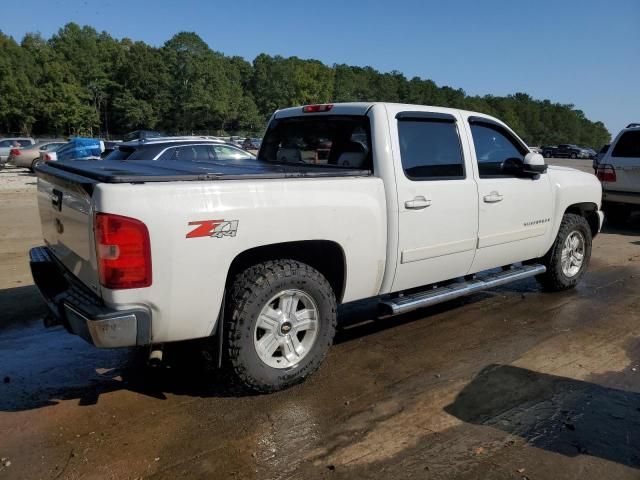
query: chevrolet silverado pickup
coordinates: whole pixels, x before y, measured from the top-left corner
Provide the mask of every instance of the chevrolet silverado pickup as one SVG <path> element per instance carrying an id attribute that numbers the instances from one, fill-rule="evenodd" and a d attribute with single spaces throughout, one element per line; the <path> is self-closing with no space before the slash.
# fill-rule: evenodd
<path id="1" fill-rule="evenodd" d="M 572 169 L 548 166 L 503 122 L 483 114 L 438 107 L 382 103 L 316 104 L 279 110 L 271 117 L 257 158 L 221 161 L 213 157 L 198 161 L 141 159 L 51 163 L 37 167 L 39 208 L 45 244 L 30 251 L 32 274 L 52 313 L 44 320 L 47 326 L 60 324 L 98 347 L 146 346 L 157 355 L 165 343 L 207 337 L 219 348 L 219 359 L 240 385 L 258 392 L 271 392 L 299 382 L 318 369 L 331 344 L 336 327 L 338 305 L 374 297 L 379 303 L 381 316 L 398 314 L 528 277 L 536 277 L 547 291 L 575 287 L 588 266 L 593 238 L 602 227 L 601 188 L 595 176 Z"/>

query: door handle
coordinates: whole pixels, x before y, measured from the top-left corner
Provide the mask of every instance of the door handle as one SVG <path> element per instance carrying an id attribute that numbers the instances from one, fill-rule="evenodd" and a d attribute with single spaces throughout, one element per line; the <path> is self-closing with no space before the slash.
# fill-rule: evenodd
<path id="1" fill-rule="evenodd" d="M 501 195 L 497 192 L 496 191 L 492 191 L 489 195 L 484 196 L 484 199 L 483 197 L 485 203 L 495 203 L 499 202 L 503 200 L 503 196 Z"/>
<path id="2" fill-rule="evenodd" d="M 424 196 L 416 196 L 413 200 L 405 201 L 405 208 L 415 210 L 423 209 L 431 205 L 431 200 L 427 200 Z"/>

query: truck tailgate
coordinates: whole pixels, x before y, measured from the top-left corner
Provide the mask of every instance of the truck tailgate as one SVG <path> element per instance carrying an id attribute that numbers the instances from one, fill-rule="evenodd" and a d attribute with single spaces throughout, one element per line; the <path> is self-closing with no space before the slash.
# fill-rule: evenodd
<path id="1" fill-rule="evenodd" d="M 59 261 L 83 283 L 93 291 L 99 294 L 99 283 L 94 251 L 93 224 L 93 211 L 91 197 L 92 188 L 88 188 L 82 177 L 67 174 L 64 178 L 38 173 L 38 204 L 44 240 L 51 251 Z"/>

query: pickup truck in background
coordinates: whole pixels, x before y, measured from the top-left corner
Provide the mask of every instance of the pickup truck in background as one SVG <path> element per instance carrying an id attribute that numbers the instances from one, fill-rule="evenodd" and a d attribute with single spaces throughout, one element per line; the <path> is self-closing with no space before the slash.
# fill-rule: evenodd
<path id="1" fill-rule="evenodd" d="M 602 227 L 601 188 L 595 176 L 567 168 L 548 166 L 505 123 L 486 115 L 448 108 L 382 103 L 315 104 L 279 110 L 272 116 L 257 158 L 239 161 L 119 160 L 96 162 L 58 162 L 37 167 L 39 207 L 45 244 L 30 251 L 32 274 L 51 311 L 45 325 L 62 324 L 98 347 L 148 346 L 157 359 L 164 343 L 207 337 L 219 347 L 220 362 L 243 387 L 260 392 L 274 391 L 298 383 L 318 368 L 331 345 L 337 323 L 337 305 L 376 297 L 383 315 L 398 314 L 534 275 L 548 291 L 573 288 L 584 274 L 590 259 L 592 239 Z"/>
<path id="2" fill-rule="evenodd" d="M 596 175 L 602 181 L 603 195 L 603 209 L 607 215 L 607 219 L 612 225 L 623 226 L 634 211 L 640 211 L 640 123 L 631 123 L 617 135 L 610 147 L 605 150 L 596 167 Z"/>
<path id="3" fill-rule="evenodd" d="M 588 158 L 588 154 L 580 147 L 576 145 L 570 144 L 561 144 L 557 146 L 547 147 L 543 147 L 542 155 L 546 158 L 570 158 L 574 159 L 579 158 Z"/>

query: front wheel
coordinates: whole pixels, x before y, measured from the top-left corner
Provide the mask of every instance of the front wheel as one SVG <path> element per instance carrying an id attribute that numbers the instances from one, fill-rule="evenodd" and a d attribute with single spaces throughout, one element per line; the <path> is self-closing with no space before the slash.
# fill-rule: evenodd
<path id="1" fill-rule="evenodd" d="M 571 153 L 570 156 L 571 159 L 576 159 L 577 157 L 576 153 Z"/>
<path id="2" fill-rule="evenodd" d="M 547 291 L 559 291 L 573 288 L 580 280 L 584 274 L 590 260 L 592 245 L 592 233 L 588 223 L 584 217 L 574 214 L 565 214 L 561 223 L 558 234 L 554 243 L 549 251 L 542 260 L 547 270 L 544 274 L 537 276 L 538 280 Z"/>
<path id="3" fill-rule="evenodd" d="M 337 311 L 335 295 L 331 286 L 323 275 L 308 265 L 292 260 L 284 259 L 261 263 L 250 267 L 237 277 L 230 291 L 226 323 L 226 350 L 229 367 L 234 378 L 242 387 L 257 392 L 264 393 L 279 390 L 300 382 L 317 370 L 325 357 L 335 334 Z"/>

